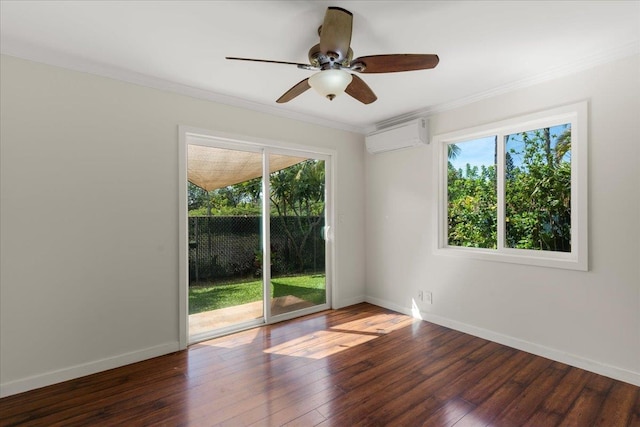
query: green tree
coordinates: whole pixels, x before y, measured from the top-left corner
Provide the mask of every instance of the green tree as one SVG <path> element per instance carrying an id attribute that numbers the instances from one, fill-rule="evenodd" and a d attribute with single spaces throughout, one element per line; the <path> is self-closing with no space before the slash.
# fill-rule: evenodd
<path id="1" fill-rule="evenodd" d="M 261 210 L 261 178 L 256 178 L 251 180 L 207 192 L 207 191 L 191 183 L 188 184 L 188 207 L 190 216 L 222 216 L 245 215 L 259 215 Z"/>
<path id="2" fill-rule="evenodd" d="M 495 166 L 472 167 L 468 163 L 465 170 L 452 168 L 452 166 L 448 168 L 448 244 L 452 246 L 487 248 L 495 248 L 497 240 L 496 215 L 497 200 L 496 195 L 496 171 Z"/>
<path id="3" fill-rule="evenodd" d="M 571 248 L 571 172 L 570 151 L 571 145 L 569 124 L 559 136 L 551 134 L 551 128 L 544 128 L 512 135 L 507 139 L 507 152 L 513 155 L 522 156 L 522 163 L 512 170 L 505 183 L 506 246 L 514 248 L 569 252 Z"/>
<path id="4" fill-rule="evenodd" d="M 188 203 L 188 210 L 190 211 L 198 209 L 205 205 L 206 205 L 208 197 L 207 196 L 207 192 L 203 189 L 189 182 L 188 185 L 188 191 L 187 195 Z"/>
<path id="5" fill-rule="evenodd" d="M 447 147 L 447 156 L 449 160 L 455 160 L 461 152 L 461 148 L 458 145 L 454 144 L 448 144 Z"/>
<path id="6" fill-rule="evenodd" d="M 273 214 L 272 222 L 279 221 L 287 236 L 288 245 L 297 260 L 299 272 L 305 271 L 305 251 L 312 234 L 324 220 L 325 170 L 324 161 L 316 160 L 307 160 L 271 174 L 271 193 L 270 197 Z"/>

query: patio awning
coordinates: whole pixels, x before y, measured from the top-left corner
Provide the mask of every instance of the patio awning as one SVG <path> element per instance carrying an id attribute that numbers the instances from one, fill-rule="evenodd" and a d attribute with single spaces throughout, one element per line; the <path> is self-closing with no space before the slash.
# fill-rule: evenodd
<path id="1" fill-rule="evenodd" d="M 188 158 L 187 165 L 187 179 L 193 184 L 205 190 L 210 191 L 239 183 L 262 176 L 262 153 L 249 152 L 189 144 L 187 154 Z M 271 173 L 288 167 L 308 159 L 304 157 L 294 157 L 285 155 L 271 154 L 269 160 Z"/>

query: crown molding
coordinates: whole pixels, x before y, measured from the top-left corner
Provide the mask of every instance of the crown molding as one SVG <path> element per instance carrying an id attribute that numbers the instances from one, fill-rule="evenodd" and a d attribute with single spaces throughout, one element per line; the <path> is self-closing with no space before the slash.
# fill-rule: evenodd
<path id="1" fill-rule="evenodd" d="M 275 106 L 267 105 L 205 90 L 136 72 L 73 56 L 35 46 L 4 39 L 0 47 L 1 54 L 71 70 L 95 75 L 146 87 L 174 93 L 225 105 L 249 110 L 349 132 L 364 134 L 366 129 L 361 127 L 282 109 Z"/>
<path id="2" fill-rule="evenodd" d="M 574 62 L 553 68 L 543 73 L 499 86 L 495 88 L 449 102 L 413 111 L 378 122 L 367 128 L 367 134 L 382 129 L 401 123 L 423 117 L 428 117 L 446 111 L 462 107 L 479 101 L 555 79 L 570 75 L 630 56 L 640 54 L 640 41 L 636 40 L 602 52 L 597 53 Z"/>

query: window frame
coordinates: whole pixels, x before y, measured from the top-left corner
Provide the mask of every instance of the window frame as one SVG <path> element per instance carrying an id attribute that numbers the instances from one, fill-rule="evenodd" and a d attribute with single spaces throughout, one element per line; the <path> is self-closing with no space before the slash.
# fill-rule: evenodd
<path id="1" fill-rule="evenodd" d="M 576 103 L 469 128 L 433 136 L 435 180 L 437 199 L 435 216 L 435 254 L 565 269 L 588 271 L 588 203 L 587 199 L 588 169 L 588 138 L 587 129 L 588 101 Z M 567 123 L 571 123 L 571 252 L 562 252 L 511 248 L 505 247 L 505 136 L 517 133 L 549 127 Z M 447 242 L 448 235 L 447 157 L 447 145 L 495 135 L 498 139 L 496 172 L 497 180 L 497 249 L 492 249 L 449 246 Z"/>

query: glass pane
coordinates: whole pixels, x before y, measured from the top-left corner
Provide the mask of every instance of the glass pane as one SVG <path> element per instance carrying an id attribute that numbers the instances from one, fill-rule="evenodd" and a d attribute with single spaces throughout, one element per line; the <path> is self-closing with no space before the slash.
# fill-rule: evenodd
<path id="1" fill-rule="evenodd" d="M 487 248 L 497 248 L 496 153 L 496 136 L 481 138 L 447 145 L 447 245 L 452 246 Z"/>
<path id="2" fill-rule="evenodd" d="M 188 145 L 188 167 L 189 291 L 189 334 L 193 336 L 263 318 L 263 286 L 261 257 L 261 192 L 262 154 L 249 152 L 193 145 Z"/>
<path id="3" fill-rule="evenodd" d="M 505 215 L 506 227 L 505 246 L 511 248 L 566 252 L 571 252 L 571 127 L 569 123 L 557 126 L 533 130 L 509 135 L 505 137 Z"/>
<path id="4" fill-rule="evenodd" d="M 299 158 L 289 156 L 270 154 L 270 164 L 272 172 L 270 178 L 271 191 L 270 198 L 271 302 L 271 314 L 274 316 L 326 303 L 325 256 L 324 228 L 325 224 L 325 162 L 320 160 Z M 276 170 L 278 164 L 287 166 Z"/>

